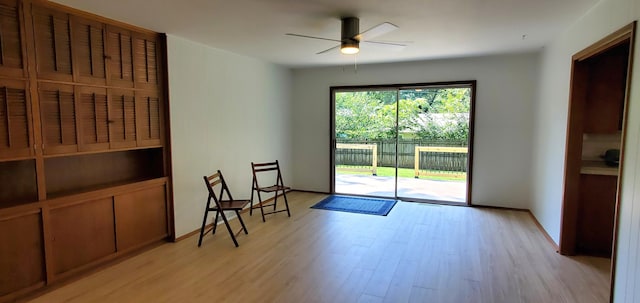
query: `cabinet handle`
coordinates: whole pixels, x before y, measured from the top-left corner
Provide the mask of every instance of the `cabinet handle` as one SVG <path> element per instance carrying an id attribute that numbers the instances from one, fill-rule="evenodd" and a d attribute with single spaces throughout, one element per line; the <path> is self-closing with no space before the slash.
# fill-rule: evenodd
<path id="1" fill-rule="evenodd" d="M 104 59 L 110 60 L 113 58 L 109 55 L 104 55 Z"/>
<path id="2" fill-rule="evenodd" d="M 111 123 L 115 123 L 115 120 L 107 120 L 107 122 L 111 124 Z"/>

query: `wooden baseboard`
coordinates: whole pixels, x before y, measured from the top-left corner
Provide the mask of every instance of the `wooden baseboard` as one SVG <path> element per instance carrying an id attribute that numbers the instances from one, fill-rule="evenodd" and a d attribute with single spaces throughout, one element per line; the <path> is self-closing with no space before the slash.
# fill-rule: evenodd
<path id="1" fill-rule="evenodd" d="M 530 210 L 529 209 L 517 208 L 507 207 L 497 206 L 483 205 L 479 205 L 473 204 L 472 207 L 481 208 L 495 209 L 504 210 L 518 211 L 529 212 L 530 214 Z"/>
<path id="2" fill-rule="evenodd" d="M 322 194 L 330 195 L 332 193 L 328 192 L 318 191 L 304 190 L 296 189 L 292 189 L 292 191 L 297 192 L 305 193 Z"/>
<path id="3" fill-rule="evenodd" d="M 540 231 L 541 231 L 550 244 L 553 246 L 557 253 L 558 251 L 559 253 L 559 246 L 547 232 L 530 210 L 527 210 L 527 211 Z"/>

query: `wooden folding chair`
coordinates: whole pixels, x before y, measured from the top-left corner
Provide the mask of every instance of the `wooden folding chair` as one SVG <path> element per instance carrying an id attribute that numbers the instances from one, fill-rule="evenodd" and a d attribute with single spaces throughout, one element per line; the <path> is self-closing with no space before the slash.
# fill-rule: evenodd
<path id="1" fill-rule="evenodd" d="M 284 185 L 278 161 L 273 162 L 259 163 L 251 162 L 253 174 L 250 211 L 251 216 L 254 208 L 260 208 L 263 222 L 265 222 L 265 215 L 286 211 L 290 218 L 290 212 L 286 195 L 286 191 L 290 189 L 290 187 Z M 259 179 L 264 179 L 268 177 L 266 175 L 272 175 L 275 174 L 275 184 L 267 186 L 259 186 Z M 273 203 L 269 204 L 262 204 L 265 202 L 262 198 L 261 193 L 270 193 L 274 194 L 273 199 Z M 284 198 L 284 199 L 286 209 L 277 210 L 277 203 L 279 191 Z M 254 206 L 253 203 L 254 192 L 256 192 L 258 197 L 258 205 Z M 270 206 L 273 205 L 273 210 L 269 212 L 264 212 L 264 207 Z M 258 175 L 265 175 L 261 177 Z"/>
<path id="2" fill-rule="evenodd" d="M 215 234 L 219 214 L 221 216 L 232 239 L 236 247 L 239 247 L 235 235 L 242 231 L 246 234 L 248 234 L 247 229 L 241 217 L 240 212 L 251 201 L 247 200 L 235 200 L 233 199 L 226 183 L 220 170 L 217 170 L 217 172 L 209 177 L 205 176 L 203 177 L 208 191 L 208 197 L 199 239 L 198 244 L 200 248 L 204 234 L 208 233 L 210 231 L 205 231 L 207 216 L 210 211 L 215 211 L 216 214 L 212 229 L 211 227 L 212 234 Z M 234 211 L 242 227 L 243 228 L 236 233 L 233 232 L 225 214 L 224 211 Z M 219 194 L 216 197 L 215 189 L 218 185 L 220 189 Z M 226 193 L 228 200 L 224 200 L 224 194 Z M 211 203 L 212 199 L 214 202 L 212 206 Z"/>

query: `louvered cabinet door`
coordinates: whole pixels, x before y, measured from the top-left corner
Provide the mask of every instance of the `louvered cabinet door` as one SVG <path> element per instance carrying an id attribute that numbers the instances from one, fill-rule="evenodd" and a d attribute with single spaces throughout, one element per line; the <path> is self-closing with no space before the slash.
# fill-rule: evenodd
<path id="1" fill-rule="evenodd" d="M 17 0 L 0 0 L 0 72 L 4 75 L 16 77 L 24 77 L 24 46 L 21 34 L 20 12 Z"/>
<path id="2" fill-rule="evenodd" d="M 105 39 L 104 26 L 102 23 L 85 19 L 77 16 L 72 16 L 71 21 L 71 26 L 73 41 L 72 45 L 74 58 L 73 63 L 76 82 L 104 85 L 106 84 L 105 45 Z"/>
<path id="3" fill-rule="evenodd" d="M 160 146 L 162 143 L 162 125 L 163 121 L 162 114 L 162 105 L 156 92 L 152 91 L 136 91 L 136 113 L 137 135 L 137 146 Z"/>
<path id="4" fill-rule="evenodd" d="M 30 128 L 30 103 L 28 99 L 27 84 L 23 81 L 0 79 L 0 158 L 6 159 L 11 158 L 18 158 L 32 155 L 32 138 Z"/>
<path id="5" fill-rule="evenodd" d="M 50 83 L 39 83 L 39 103 L 42 126 L 42 133 L 44 144 L 44 154 L 51 154 L 72 153 L 78 151 L 78 144 L 77 123 L 76 114 L 77 110 L 74 92 L 74 87 L 70 85 L 66 85 Z"/>
<path id="6" fill-rule="evenodd" d="M 109 92 L 110 99 L 109 100 L 109 110 L 110 108 L 109 119 L 110 147 L 115 149 L 120 148 L 136 147 L 137 143 L 136 129 L 137 125 L 136 120 L 136 115 L 135 94 L 133 90 L 119 89 L 111 89 Z"/>
<path id="7" fill-rule="evenodd" d="M 111 86 L 122 87 L 134 87 L 133 52 L 133 38 L 131 32 L 114 26 L 107 26 L 106 34 L 107 38 L 107 59 L 109 74 L 108 76 Z"/>
<path id="8" fill-rule="evenodd" d="M 134 72 L 136 88 L 153 89 L 157 88 L 159 82 L 159 78 L 158 74 L 159 70 L 158 63 L 159 63 L 158 56 L 159 52 L 158 47 L 157 35 L 147 35 L 136 33 L 134 36 L 134 64 L 135 68 Z"/>
<path id="9" fill-rule="evenodd" d="M 38 78 L 65 81 L 73 81 L 71 46 L 71 35 L 69 14 L 48 8 L 33 4 L 33 20 L 36 51 Z"/>
<path id="10" fill-rule="evenodd" d="M 109 150 L 109 127 L 108 106 L 106 89 L 104 88 L 77 86 L 76 91 L 79 112 L 78 116 L 79 136 L 79 151 L 88 151 Z"/>

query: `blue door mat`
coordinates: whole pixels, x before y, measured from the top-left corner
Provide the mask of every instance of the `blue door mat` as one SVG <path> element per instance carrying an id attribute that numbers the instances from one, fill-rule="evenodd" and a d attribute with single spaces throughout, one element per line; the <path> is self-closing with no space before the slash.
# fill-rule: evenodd
<path id="1" fill-rule="evenodd" d="M 315 209 L 322 209 L 347 212 L 375 215 L 386 216 L 394 206 L 398 200 L 356 197 L 352 196 L 331 195 L 311 207 Z"/>

